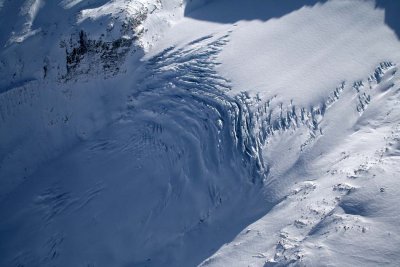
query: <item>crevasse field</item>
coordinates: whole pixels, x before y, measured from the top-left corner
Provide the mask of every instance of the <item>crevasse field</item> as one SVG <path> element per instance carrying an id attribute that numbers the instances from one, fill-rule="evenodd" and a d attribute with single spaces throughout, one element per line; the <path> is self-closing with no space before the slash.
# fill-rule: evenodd
<path id="1" fill-rule="evenodd" d="M 60 266 L 64 267 L 257 266 L 400 266 L 400 73 L 400 0 L 279 0 L 0 0 L 0 267 Z"/>

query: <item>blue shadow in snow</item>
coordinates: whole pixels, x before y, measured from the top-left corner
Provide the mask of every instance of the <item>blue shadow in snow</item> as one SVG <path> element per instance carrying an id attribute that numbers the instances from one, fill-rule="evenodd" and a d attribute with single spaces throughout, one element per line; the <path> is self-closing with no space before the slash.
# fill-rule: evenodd
<path id="1" fill-rule="evenodd" d="M 385 22 L 396 34 L 399 39 L 400 39 L 400 1 L 398 0 L 376 0 L 376 6 L 377 8 L 381 8 L 385 10 Z"/>
<path id="2" fill-rule="evenodd" d="M 277 1 L 271 0 L 187 0 L 188 3 L 185 10 L 185 16 L 195 19 L 220 23 L 234 23 L 240 20 L 257 20 L 266 21 L 273 18 L 278 18 L 297 10 L 305 6 L 313 6 L 319 3 L 324 4 L 328 0 L 281 0 Z M 380 8 L 385 10 L 385 22 L 396 34 L 400 40 L 400 0 L 375 0 L 376 8 Z"/>
<path id="3" fill-rule="evenodd" d="M 318 3 L 324 3 L 328 0 L 281 0 L 277 1 L 267 0 L 187 0 L 188 3 L 185 10 L 185 16 L 195 19 L 220 23 L 234 23 L 240 20 L 258 20 L 265 21 L 274 18 L 278 18 L 297 10 L 305 6 L 313 6 Z M 200 7 L 201 3 L 205 4 L 207 7 Z"/>

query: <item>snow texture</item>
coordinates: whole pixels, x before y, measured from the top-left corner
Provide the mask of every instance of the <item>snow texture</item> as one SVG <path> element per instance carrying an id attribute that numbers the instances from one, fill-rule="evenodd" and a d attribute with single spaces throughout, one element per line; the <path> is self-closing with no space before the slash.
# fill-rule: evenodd
<path id="1" fill-rule="evenodd" d="M 399 6 L 389 1 L 336 0 L 326 1 L 152 0 L 60 0 L 54 1 L 26 0 L 0 1 L 0 266 L 384 266 L 398 266 L 400 262 L 399 194 L 400 150 L 400 49 L 397 13 Z"/>

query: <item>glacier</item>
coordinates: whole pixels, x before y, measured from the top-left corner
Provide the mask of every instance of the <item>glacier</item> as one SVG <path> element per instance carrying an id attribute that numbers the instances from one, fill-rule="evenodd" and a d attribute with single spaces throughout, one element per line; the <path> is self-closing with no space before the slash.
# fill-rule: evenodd
<path id="1" fill-rule="evenodd" d="M 397 70 L 400 59 L 399 24 L 396 15 L 400 5 L 394 1 L 332 0 L 327 1 L 195 0 L 56 0 L 6 0 L 0 2 L 0 266 L 378 266 L 397 266 L 400 262 L 399 196 L 400 114 L 400 78 Z"/>

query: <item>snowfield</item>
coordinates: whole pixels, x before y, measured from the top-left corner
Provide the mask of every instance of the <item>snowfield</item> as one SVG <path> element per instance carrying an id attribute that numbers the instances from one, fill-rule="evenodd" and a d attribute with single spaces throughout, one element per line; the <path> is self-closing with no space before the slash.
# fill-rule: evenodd
<path id="1" fill-rule="evenodd" d="M 400 5 L 388 0 L 367 1 L 359 0 L 302 1 L 222 0 L 61 0 L 53 1 L 31 0 L 0 1 L 0 266 L 380 266 L 400 266 L 400 195 L 400 77 L 398 71 L 400 60 L 399 24 L 395 15 L 400 11 Z"/>

